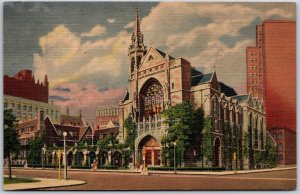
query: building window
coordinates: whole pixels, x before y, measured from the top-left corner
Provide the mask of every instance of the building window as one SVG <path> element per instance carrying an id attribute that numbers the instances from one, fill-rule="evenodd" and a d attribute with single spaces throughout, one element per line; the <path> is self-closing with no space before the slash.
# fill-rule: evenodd
<path id="1" fill-rule="evenodd" d="M 7 102 L 4 102 L 4 108 L 7 108 L 8 104 Z"/>
<path id="2" fill-rule="evenodd" d="M 148 61 L 150 61 L 154 60 L 154 58 L 151 54 L 148 59 Z"/>
<path id="3" fill-rule="evenodd" d="M 279 160 L 283 160 L 283 155 L 281 153 L 279 156 Z"/>
<path id="4" fill-rule="evenodd" d="M 172 89 L 174 89 L 174 83 L 170 84 L 172 85 Z"/>
<path id="5" fill-rule="evenodd" d="M 32 106 L 30 106 L 32 105 L 28 106 L 29 111 L 32 111 Z"/>
<path id="6" fill-rule="evenodd" d="M 35 112 L 38 112 L 38 107 L 35 107 Z"/>
<path id="7" fill-rule="evenodd" d="M 282 132 L 281 131 L 278 135 L 278 138 L 282 138 L 283 134 L 282 136 Z"/>
<path id="8" fill-rule="evenodd" d="M 23 110 L 26 111 L 26 107 L 27 109 L 26 105 L 23 105 Z"/>
<path id="9" fill-rule="evenodd" d="M 21 110 L 21 105 L 19 103 L 17 106 L 17 110 Z"/>
<path id="10" fill-rule="evenodd" d="M 283 144 L 281 142 L 278 146 L 278 149 L 281 150 L 283 149 Z"/>
<path id="11" fill-rule="evenodd" d="M 13 109 L 14 107 L 14 103 L 12 101 L 11 106 Z"/>

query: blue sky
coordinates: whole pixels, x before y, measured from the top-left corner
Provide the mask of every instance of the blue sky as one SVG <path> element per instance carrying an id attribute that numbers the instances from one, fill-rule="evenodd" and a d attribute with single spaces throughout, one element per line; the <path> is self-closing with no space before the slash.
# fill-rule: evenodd
<path id="1" fill-rule="evenodd" d="M 42 79 L 47 74 L 51 85 L 50 92 L 51 98 L 54 102 L 63 106 L 76 106 L 90 111 L 98 104 L 105 104 L 117 101 L 122 97 L 127 87 L 128 69 L 128 61 L 127 52 L 133 27 L 136 7 L 140 10 L 141 28 L 145 40 L 145 44 L 149 46 L 150 42 L 156 47 L 175 57 L 182 57 L 190 61 L 191 65 L 204 72 L 210 72 L 215 65 L 218 79 L 235 88 L 239 94 L 245 93 L 246 75 L 245 57 L 246 47 L 255 45 L 255 26 L 268 19 L 290 19 L 295 20 L 295 3 L 205 3 L 113 2 L 87 2 L 75 3 L 67 2 L 19 3 L 7 2 L 4 7 L 4 74 L 12 75 L 25 68 L 33 70 L 35 77 Z"/>

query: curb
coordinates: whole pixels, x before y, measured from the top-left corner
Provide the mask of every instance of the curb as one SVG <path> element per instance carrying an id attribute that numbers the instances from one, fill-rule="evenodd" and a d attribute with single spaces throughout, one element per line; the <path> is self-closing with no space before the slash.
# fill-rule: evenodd
<path id="1" fill-rule="evenodd" d="M 290 170 L 297 169 L 297 167 L 287 167 L 285 168 L 276 168 L 268 169 L 248 170 L 231 171 L 215 172 L 210 172 L 208 171 L 204 172 L 188 171 L 177 171 L 176 174 L 181 175 L 215 175 L 222 176 L 238 174 L 246 174 L 255 173 L 268 172 L 277 171 Z M 126 173 L 137 174 L 141 174 L 141 172 L 140 171 L 126 170 L 100 170 L 82 169 L 68 169 L 68 171 L 90 172 L 101 172 L 120 173 Z M 172 171 L 148 171 L 149 174 L 174 174 L 174 172 Z M 37 168 L 33 169 L 31 168 L 13 167 L 14 169 L 33 170 L 42 170 L 41 168 Z M 54 170 L 56 169 L 50 168 L 46 168 L 43 170 Z"/>
<path id="2" fill-rule="evenodd" d="M 33 190 L 39 189 L 54 188 L 63 187 L 74 186 L 86 184 L 86 181 L 78 180 L 71 180 L 74 181 L 78 181 L 78 183 L 74 183 L 65 185 L 48 185 L 31 187 L 30 183 L 25 184 L 30 187 L 25 188 L 13 188 L 19 185 L 21 183 L 11 184 L 6 185 L 6 187 L 11 187 L 9 188 L 5 188 L 5 185 L 3 185 L 3 190 L 6 191 L 16 191 Z M 56 179 L 39 178 L 25 177 L 14 177 L 17 178 L 30 178 L 34 180 L 38 180 L 42 181 L 37 183 L 42 183 L 44 179 L 45 180 L 58 180 Z M 68 180 L 63 180 L 66 181 Z"/>

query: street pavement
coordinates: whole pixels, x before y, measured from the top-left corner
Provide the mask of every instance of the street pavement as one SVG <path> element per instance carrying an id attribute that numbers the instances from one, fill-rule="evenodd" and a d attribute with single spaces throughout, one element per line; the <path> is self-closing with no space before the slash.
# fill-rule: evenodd
<path id="1" fill-rule="evenodd" d="M 265 172 L 261 172 L 242 174 L 231 174 L 222 176 L 216 175 L 168 174 L 151 174 L 148 176 L 137 173 L 112 172 L 78 171 L 69 171 L 68 176 L 70 180 L 82 180 L 86 182 L 86 184 L 74 186 L 63 187 L 43 188 L 37 190 L 294 190 L 297 184 L 296 177 L 296 169 L 288 169 L 290 170 L 285 170 Z M 57 170 L 51 170 L 13 169 L 13 174 L 17 176 L 52 178 L 57 178 Z M 4 172 L 7 173 L 7 168 Z"/>

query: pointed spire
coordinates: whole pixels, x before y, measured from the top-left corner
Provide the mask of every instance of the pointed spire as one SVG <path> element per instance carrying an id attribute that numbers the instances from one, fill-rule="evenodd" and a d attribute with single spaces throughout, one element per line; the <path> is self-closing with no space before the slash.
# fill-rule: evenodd
<path id="1" fill-rule="evenodd" d="M 66 109 L 67 115 L 69 115 L 69 109 L 68 105 Z"/>
<path id="2" fill-rule="evenodd" d="M 169 54 L 167 52 L 165 58 L 168 62 L 169 60 Z"/>
<path id="3" fill-rule="evenodd" d="M 48 84 L 48 82 L 47 73 L 44 78 L 44 85 L 47 86 Z"/>
<path id="4" fill-rule="evenodd" d="M 135 27 L 135 34 L 137 38 L 138 36 L 141 32 L 140 33 L 140 28 L 139 15 L 138 8 L 136 8 L 136 12 Z"/>

